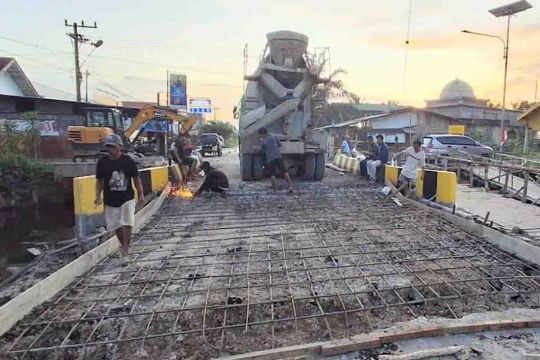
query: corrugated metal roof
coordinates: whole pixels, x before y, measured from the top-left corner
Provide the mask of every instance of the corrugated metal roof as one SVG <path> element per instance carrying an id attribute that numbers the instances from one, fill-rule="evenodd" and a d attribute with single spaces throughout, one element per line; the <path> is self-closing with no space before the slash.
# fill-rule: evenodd
<path id="1" fill-rule="evenodd" d="M 404 107 L 399 105 L 381 103 L 381 104 L 366 103 L 362 103 L 360 104 L 351 104 L 351 106 L 357 110 L 364 111 L 375 111 L 386 112 L 384 113 L 390 112 Z"/>

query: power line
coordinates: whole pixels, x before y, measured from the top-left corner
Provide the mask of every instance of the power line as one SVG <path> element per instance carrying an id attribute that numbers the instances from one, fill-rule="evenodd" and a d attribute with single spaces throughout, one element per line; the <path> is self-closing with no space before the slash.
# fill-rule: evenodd
<path id="1" fill-rule="evenodd" d="M 47 67 L 53 68 L 59 71 L 70 73 L 71 73 L 72 69 L 63 68 L 56 66 L 56 65 L 40 61 L 33 58 L 28 57 L 24 55 L 15 53 L 2 49 L 0 49 L 0 51 L 10 55 L 13 56 L 37 63 Z"/>
<path id="2" fill-rule="evenodd" d="M 230 72 L 223 71 L 207 70 L 201 70 L 200 67 L 175 64 L 168 64 L 149 62 L 138 60 L 129 59 L 111 56 L 103 55 L 94 55 L 94 58 L 99 58 L 134 64 L 137 64 L 156 67 L 157 66 L 169 69 L 170 68 L 182 68 L 197 72 L 212 74 L 230 74 Z M 36 44 L 34 44 L 10 38 L 4 36 L 0 36 L 2 39 L 16 43 L 53 52 L 65 54 L 71 54 L 70 52 L 60 51 L 62 50 L 53 49 Z"/>
<path id="3" fill-rule="evenodd" d="M 71 52 L 53 49 L 41 46 L 42 45 L 34 44 L 30 43 L 10 38 L 4 36 L 0 36 L 1 39 L 22 45 L 29 46 L 43 50 L 49 51 L 52 52 L 67 54 L 71 54 Z"/>
<path id="4" fill-rule="evenodd" d="M 403 86 L 404 98 L 406 102 L 407 100 L 407 76 L 408 54 L 408 50 L 410 42 L 410 30 L 411 26 L 412 8 L 412 0 L 409 0 L 409 9 L 408 13 L 407 30 L 405 45 L 404 63 L 403 76 Z"/>

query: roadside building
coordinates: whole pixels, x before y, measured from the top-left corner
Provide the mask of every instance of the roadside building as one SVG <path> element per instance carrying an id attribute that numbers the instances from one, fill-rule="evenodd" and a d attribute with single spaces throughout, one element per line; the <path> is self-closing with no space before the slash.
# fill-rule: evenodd
<path id="1" fill-rule="evenodd" d="M 6 57 L 0 57 L 0 94 L 18 96 L 38 97 L 39 95 L 35 88 L 30 81 L 16 61 L 15 59 Z"/>
<path id="2" fill-rule="evenodd" d="M 459 79 L 455 79 L 444 86 L 440 94 L 439 99 L 429 100 L 426 101 L 426 110 L 448 116 L 459 121 L 465 125 L 467 134 L 479 138 L 478 140 L 484 141 L 490 144 L 499 144 L 501 137 L 501 128 L 500 124 L 502 113 L 502 109 L 489 106 L 489 100 L 476 98 L 474 91 L 471 85 L 464 81 Z M 524 134 L 524 127 L 517 120 L 522 111 L 506 109 L 504 116 L 505 124 L 509 139 L 522 139 Z"/>
<path id="3" fill-rule="evenodd" d="M 536 150 L 540 148 L 540 102 L 530 108 L 526 111 L 518 118 L 518 122 L 523 125 L 526 130 L 526 135 L 525 137 L 526 141 L 524 145 L 524 150 L 526 151 L 532 149 Z M 529 143 L 529 139 L 533 140 Z"/>

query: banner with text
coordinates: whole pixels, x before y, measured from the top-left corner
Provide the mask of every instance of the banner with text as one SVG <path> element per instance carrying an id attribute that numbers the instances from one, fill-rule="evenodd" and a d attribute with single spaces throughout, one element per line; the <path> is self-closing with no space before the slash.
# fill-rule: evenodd
<path id="1" fill-rule="evenodd" d="M 213 108 L 212 107 L 212 103 L 211 99 L 207 98 L 190 98 L 189 101 L 189 112 L 192 113 L 211 113 Z"/>
<path id="2" fill-rule="evenodd" d="M 169 104 L 171 108 L 183 110 L 187 110 L 187 79 L 185 74 L 175 74 L 171 73 L 169 76 L 169 82 L 170 90 L 169 88 L 170 99 Z"/>

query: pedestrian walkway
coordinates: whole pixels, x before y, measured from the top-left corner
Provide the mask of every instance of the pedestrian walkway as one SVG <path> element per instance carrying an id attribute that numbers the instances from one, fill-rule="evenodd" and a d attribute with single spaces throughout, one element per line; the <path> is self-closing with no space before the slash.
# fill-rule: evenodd
<path id="1" fill-rule="evenodd" d="M 457 203 L 458 208 L 474 215 L 484 218 L 489 211 L 489 215 L 488 220 L 492 221 L 503 226 L 510 231 L 515 228 L 519 228 L 525 230 L 531 230 L 530 232 L 534 234 L 538 233 L 540 229 L 540 207 L 522 203 L 522 202 L 512 198 L 506 198 L 495 192 L 487 192 L 482 188 L 472 188 L 464 184 L 458 184 Z"/>
<path id="2" fill-rule="evenodd" d="M 507 194 L 511 197 L 516 196 L 517 198 L 521 198 L 524 190 L 524 179 L 511 173 L 508 180 L 508 190 Z M 490 166 L 488 169 L 488 180 L 499 187 L 503 188 L 505 183 L 505 172 L 496 167 Z M 527 199 L 533 203 L 540 205 L 540 184 L 533 181 L 528 181 L 527 186 Z M 482 179 L 485 179 L 485 167 L 475 167 L 473 171 L 475 175 Z"/>

